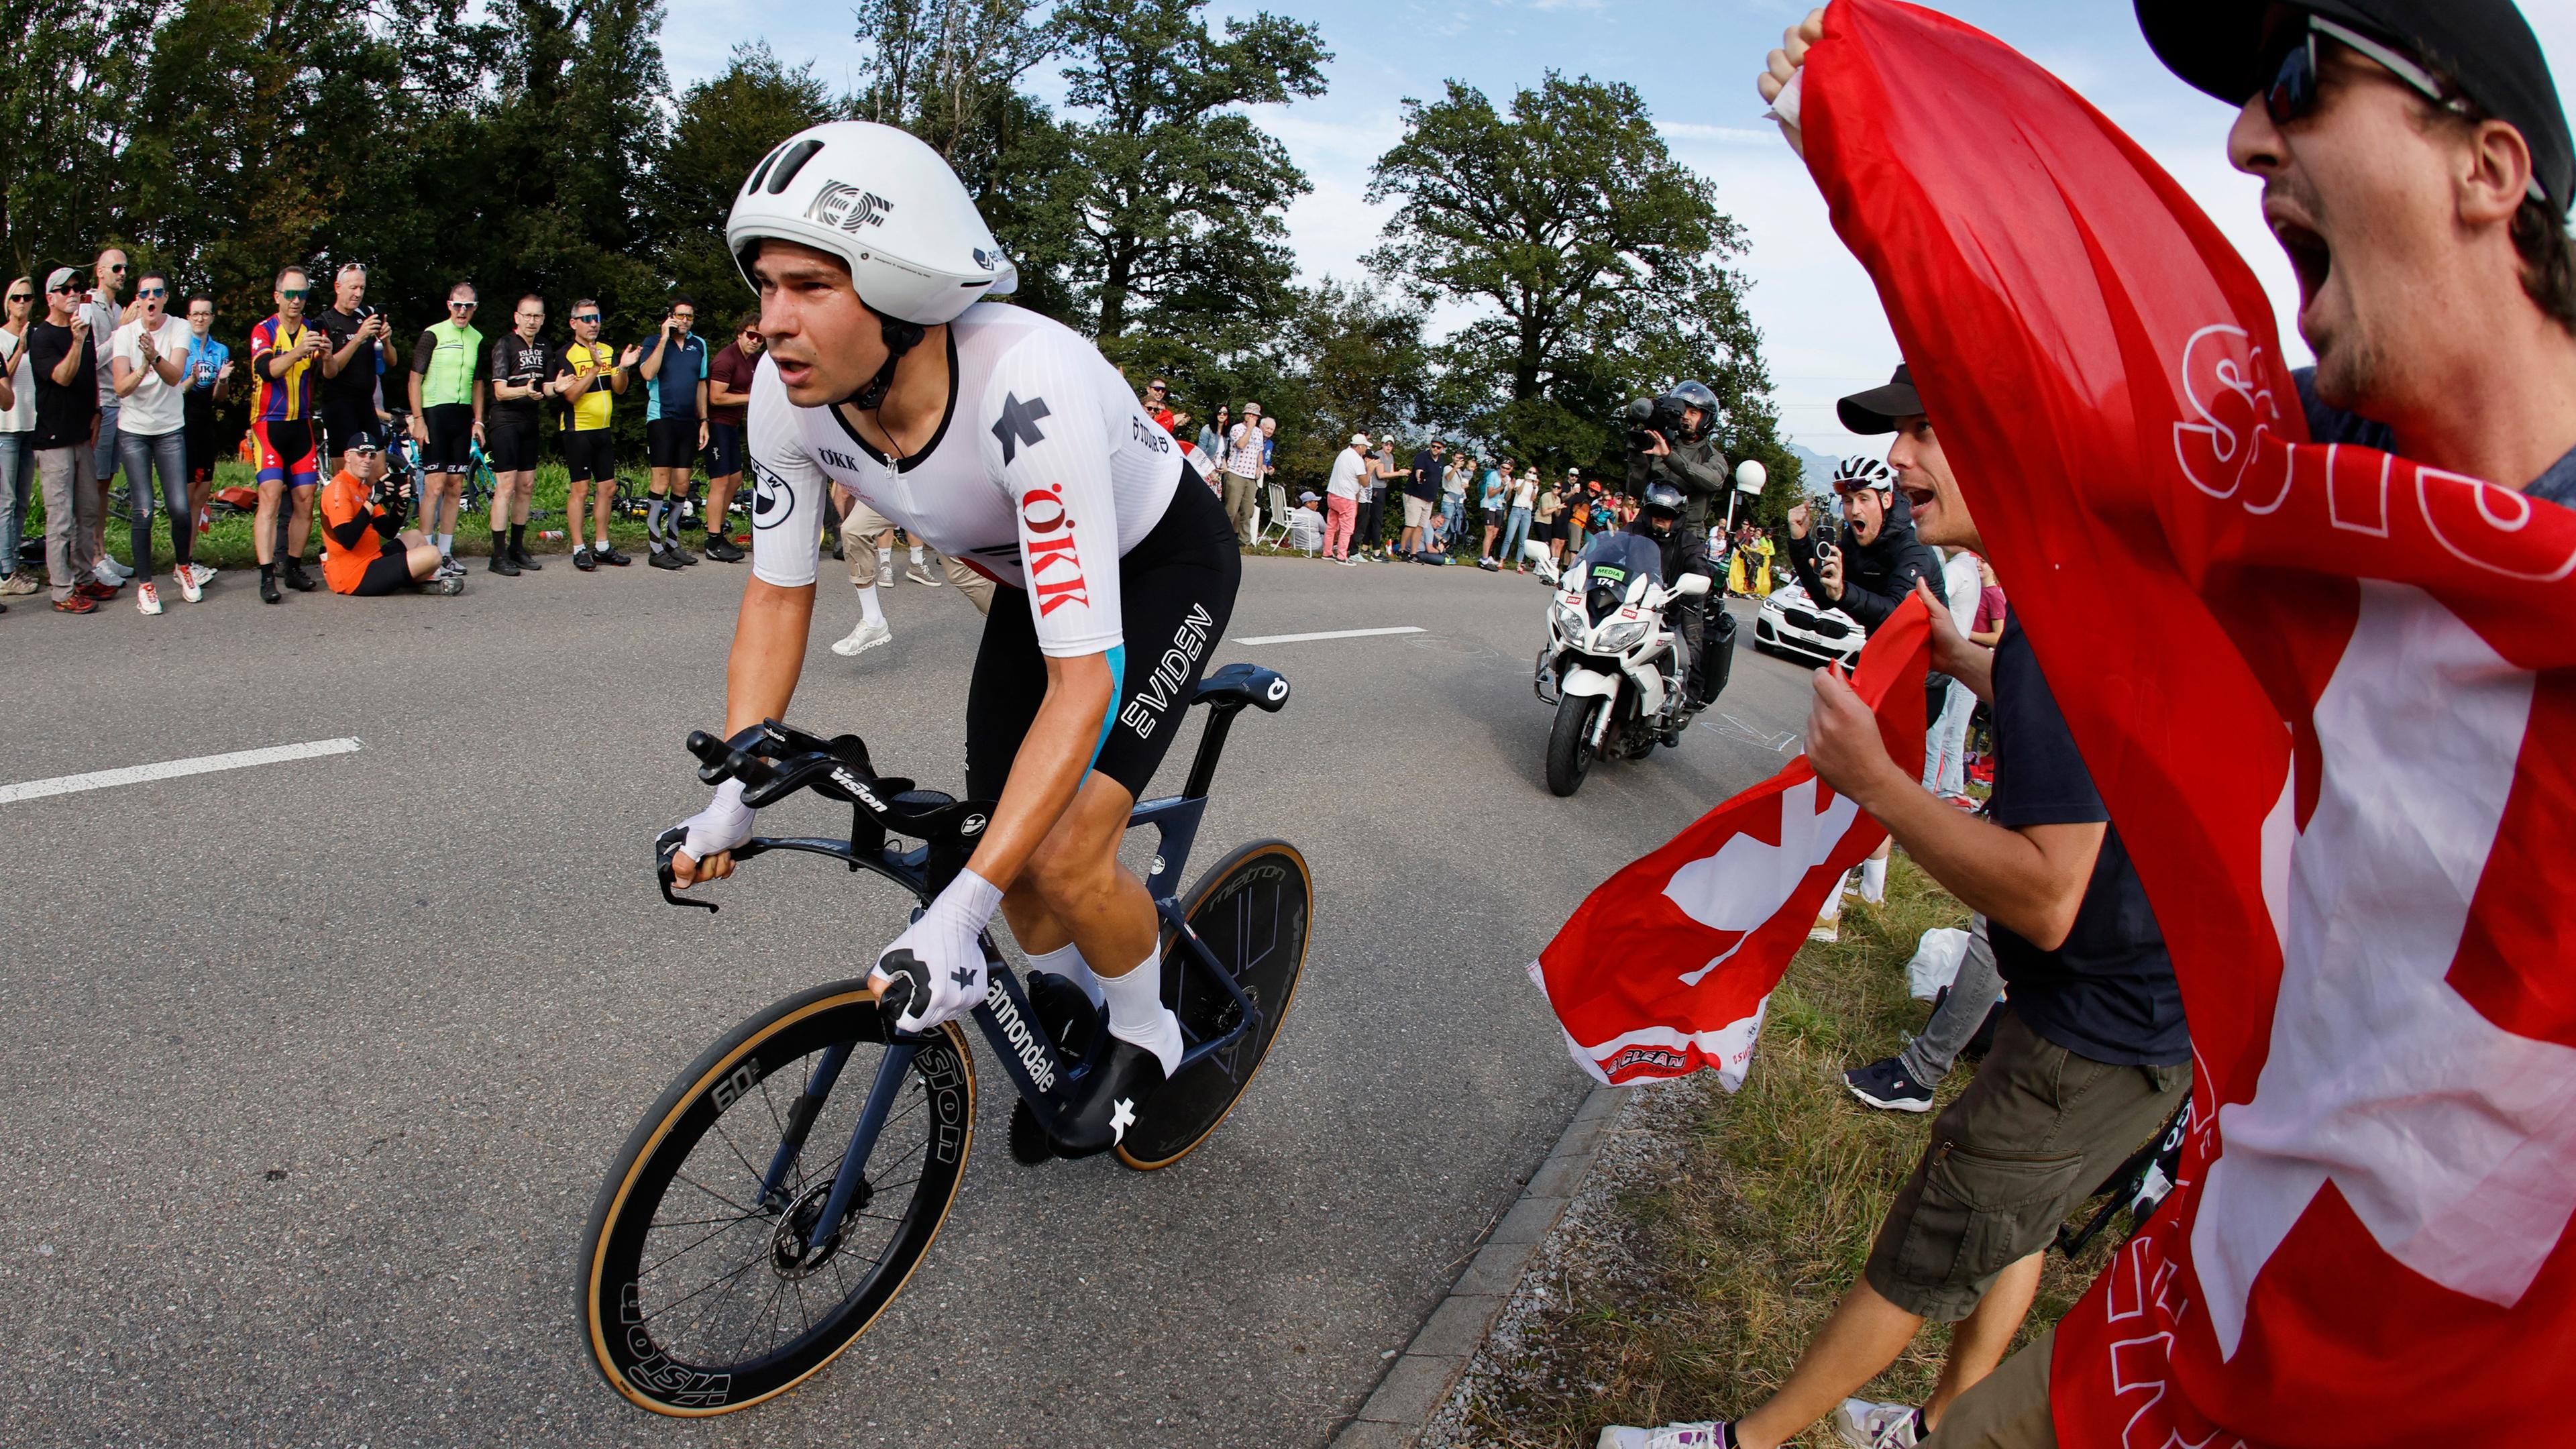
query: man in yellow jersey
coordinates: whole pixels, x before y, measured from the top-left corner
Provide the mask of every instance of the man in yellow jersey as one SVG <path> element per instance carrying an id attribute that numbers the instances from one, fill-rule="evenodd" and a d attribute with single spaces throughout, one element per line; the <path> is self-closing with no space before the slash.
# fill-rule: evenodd
<path id="1" fill-rule="evenodd" d="M 559 356 L 549 387 L 570 410 L 560 440 L 569 476 L 566 515 L 575 568 L 593 572 L 600 563 L 623 568 L 632 562 L 610 542 L 609 525 L 617 482 L 612 421 L 615 396 L 624 393 L 642 348 L 631 344 L 612 362 L 611 350 L 598 340 L 603 315 L 596 299 L 584 298 L 575 301 L 569 318 L 574 340 Z M 584 501 L 597 484 L 591 514 L 593 543 L 584 542 Z"/>

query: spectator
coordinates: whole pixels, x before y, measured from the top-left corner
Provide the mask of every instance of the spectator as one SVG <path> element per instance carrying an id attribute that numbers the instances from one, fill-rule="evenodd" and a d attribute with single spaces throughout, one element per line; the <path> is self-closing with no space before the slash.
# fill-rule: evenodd
<path id="1" fill-rule="evenodd" d="M 1221 471 L 1221 464 L 1230 430 L 1231 414 L 1229 405 L 1220 402 L 1212 419 L 1199 430 L 1198 445 L 1206 460 L 1205 472 L 1214 486 Z"/>
<path id="2" fill-rule="evenodd" d="M 1568 496 L 1578 477 L 1577 470 L 1569 468 L 1563 490 L 1551 483 L 1540 492 L 1532 516 L 1532 537 L 1547 548 L 1549 568 L 1543 572 L 1553 575 L 1562 563 L 1566 535 L 1562 518 L 1570 507 Z"/>
<path id="3" fill-rule="evenodd" d="M 1442 486 L 1438 439 L 1428 437 L 1413 456 L 1411 471 L 1403 488 L 1405 516 L 1398 551 L 1403 557 L 1419 559 L 1423 553 L 1426 533 L 1431 530 Z"/>
<path id="4" fill-rule="evenodd" d="M 1160 377 L 1150 381 L 1140 399 L 1143 410 L 1167 431 L 1171 430 L 1171 412 L 1168 383 Z"/>
<path id="5" fill-rule="evenodd" d="M 1234 527 L 1241 547 L 1249 548 L 1254 542 L 1251 519 L 1254 501 L 1263 470 L 1263 434 L 1261 430 L 1261 409 L 1257 403 L 1246 403 L 1241 420 L 1227 435 L 1227 449 L 1219 489 L 1227 516 Z"/>
<path id="6" fill-rule="evenodd" d="M 2006 596 L 1991 565 L 1981 556 L 1972 555 L 1976 560 L 1982 585 L 1977 611 L 1970 637 L 1971 642 L 1991 648 L 1999 642 L 2007 610 Z"/>
<path id="7" fill-rule="evenodd" d="M 1497 560 L 1511 562 L 1516 573 L 1526 573 L 1528 567 L 1522 546 L 1527 541 L 1538 490 L 1537 469 L 1533 465 L 1515 475 L 1508 491 L 1506 521 L 1496 553 Z"/>
<path id="8" fill-rule="evenodd" d="M 1479 516 L 1482 527 L 1479 567 L 1491 570 L 1498 568 L 1494 555 L 1494 545 L 1503 523 L 1506 496 L 1512 484 L 1513 463 L 1504 459 L 1495 467 L 1488 468 L 1482 477 L 1479 501 Z"/>
<path id="9" fill-rule="evenodd" d="M 29 327 L 26 346 L 36 386 L 37 414 L 27 445 L 32 450 L 46 514 L 47 569 L 54 609 L 70 614 L 91 614 L 98 602 L 115 597 L 119 587 L 95 578 L 91 540 L 97 535 L 92 520 L 103 515 L 104 497 L 95 475 L 95 437 L 98 420 L 96 354 L 89 341 L 89 321 L 76 271 L 66 266 L 52 271 L 46 285 L 47 318 Z"/>
<path id="10" fill-rule="evenodd" d="M 608 346 L 598 340 L 603 318 L 597 300 L 583 297 L 574 303 L 569 320 L 574 340 L 558 357 L 552 387 L 567 411 L 559 438 L 568 474 L 566 515 L 574 567 L 587 573 L 601 564 L 622 568 L 632 562 L 610 540 L 609 526 L 618 482 L 612 422 L 616 396 L 624 392 L 641 347 L 631 344 L 614 360 Z M 585 544 L 583 519 L 587 502 L 592 542 Z"/>
<path id="11" fill-rule="evenodd" d="M 672 494 L 684 503 L 689 494 L 693 461 L 706 443 L 707 356 L 703 340 L 692 336 L 695 314 L 694 299 L 684 294 L 675 297 L 654 337 L 647 343 L 638 368 L 645 385 L 648 464 L 652 472 L 648 508 L 648 564 L 659 569 L 674 569 L 698 563 L 697 556 L 680 548 Z"/>
<path id="12" fill-rule="evenodd" d="M 1396 468 L 1392 441 L 1390 437 L 1380 443 L 1368 470 L 1355 522 L 1359 557 L 1377 561 L 1384 551 L 1384 500 L 1406 474 Z"/>
<path id="13" fill-rule="evenodd" d="M 1589 529 L 1589 494 L 1579 475 L 1579 470 L 1569 470 L 1568 480 L 1563 490 L 1564 511 L 1560 522 L 1567 541 L 1562 553 L 1563 560 L 1580 559 Z"/>
<path id="14" fill-rule="evenodd" d="M 137 315 L 115 332 L 110 349 L 113 389 L 120 400 L 119 453 L 127 483 L 132 569 L 137 585 L 136 605 L 141 614 L 156 615 L 163 611 L 154 577 L 151 522 L 155 507 L 156 477 L 173 549 L 174 573 L 184 600 L 200 602 L 203 583 L 191 560 L 195 530 L 187 477 L 184 398 L 191 334 L 188 324 L 166 313 L 169 284 L 161 273 L 146 271 L 137 280 Z"/>
<path id="15" fill-rule="evenodd" d="M 1265 486 L 1275 480 L 1278 418 L 1274 415 L 1266 415 L 1261 419 L 1260 426 L 1263 443 L 1263 482 Z"/>
<path id="16" fill-rule="evenodd" d="M 204 527 L 219 448 L 215 404 L 227 400 L 234 368 L 228 347 L 211 334 L 217 310 L 211 297 L 201 294 L 188 299 L 187 320 L 191 335 L 186 365 L 188 378 L 183 401 L 185 443 L 189 476 L 189 517 L 192 530 Z M 214 577 L 216 570 L 198 565 L 197 572 L 200 585 Z"/>
<path id="17" fill-rule="evenodd" d="M 1299 495 L 1297 507 L 1289 511 L 1286 521 L 1290 545 L 1312 557 L 1320 551 L 1324 541 L 1325 519 L 1315 505 L 1322 501 L 1318 494 L 1309 489 Z"/>
<path id="18" fill-rule="evenodd" d="M 121 466 L 118 446 L 119 400 L 114 392 L 108 351 L 116 329 L 132 318 L 132 309 L 118 303 L 130 266 L 123 250 L 109 246 L 98 253 L 93 266 L 94 286 L 80 304 L 94 358 L 98 399 L 98 427 L 93 456 L 94 486 L 103 501 Z M 133 573 L 105 550 L 103 536 L 106 514 L 104 502 L 87 518 L 87 556 L 100 583 L 120 586 Z"/>
<path id="19" fill-rule="evenodd" d="M 335 458 L 341 439 L 363 433 L 381 439 L 382 420 L 379 416 L 379 386 L 388 355 L 383 340 L 390 327 L 383 315 L 365 303 L 368 275 L 365 266 L 352 261 L 340 267 L 334 277 L 335 304 L 313 318 L 331 348 L 322 359 L 322 377 L 317 389 L 325 440 L 324 472 L 336 473 L 342 465 Z"/>
<path id="20" fill-rule="evenodd" d="M 1870 633 L 1881 627 L 1919 580 L 1940 574 L 1939 559 L 1915 537 L 1909 506 L 1894 490 L 1894 479 L 1885 466 L 1869 458 L 1852 458 L 1838 468 L 1832 484 L 1842 501 L 1846 522 L 1838 550 L 1822 555 L 1810 535 L 1811 508 L 1803 501 L 1788 512 L 1791 563 L 1810 598 L 1841 608 Z M 1854 396 L 1864 399 L 1913 395 L 1910 373 L 1901 366 L 1888 386 Z"/>
<path id="21" fill-rule="evenodd" d="M 1939 705 L 1929 712 L 1922 785 L 1947 799 L 1955 801 L 1965 798 L 1964 751 L 1975 696 L 1960 683 L 1934 672 L 1931 679 L 1938 687 L 1928 689 L 1927 705 Z M 1952 549 L 1943 563 L 1940 578 L 1944 601 L 1960 634 L 1970 637 L 1976 629 L 1982 591 L 1981 560 L 1964 549 Z"/>
<path id="22" fill-rule="evenodd" d="M 254 545 L 262 570 L 261 595 L 265 603 L 280 603 L 279 583 L 303 593 L 321 587 L 301 567 L 319 483 L 318 457 L 321 440 L 315 433 L 315 384 L 328 344 L 324 334 L 304 318 L 310 279 L 304 268 L 289 265 L 276 275 L 273 295 L 278 311 L 254 328 L 249 342 L 258 389 L 252 431 L 259 450 L 258 482 L 260 497 L 254 528 Z"/>
<path id="23" fill-rule="evenodd" d="M 1371 441 L 1366 433 L 1354 433 L 1345 449 L 1336 455 L 1329 474 L 1326 492 L 1327 519 L 1324 542 L 1324 557 L 1345 566 L 1356 566 L 1348 554 L 1362 486 L 1368 467 L 1366 451 Z"/>
<path id="24" fill-rule="evenodd" d="M 513 310 L 513 330 L 494 340 L 488 364 L 490 401 L 485 414 L 487 455 L 495 475 L 488 515 L 492 536 L 488 570 L 507 577 L 542 568 L 525 546 L 524 538 L 538 454 L 541 405 L 556 364 L 549 345 L 540 336 L 547 312 L 542 298 L 532 293 L 521 297 Z"/>
<path id="25" fill-rule="evenodd" d="M 1444 556 L 1463 537 L 1465 497 L 1474 475 L 1464 450 L 1453 450 L 1442 478 L 1440 533 Z"/>
<path id="26" fill-rule="evenodd" d="M 479 299 L 473 284 L 459 281 L 448 290 L 446 319 L 424 330 L 415 346 L 408 378 L 412 440 L 423 448 L 423 496 L 420 513 L 422 525 L 447 561 L 444 567 L 453 573 L 454 536 L 465 478 L 472 468 L 472 446 L 484 440 L 488 360 L 481 331 L 472 325 Z"/>
<path id="27" fill-rule="evenodd" d="M 324 491 L 321 506 L 324 523 L 324 576 L 332 592 L 353 596 L 379 596 L 407 588 L 451 596 L 463 591 L 463 575 L 443 569 L 443 554 L 422 532 L 403 529 L 411 485 L 403 483 L 392 497 L 379 499 L 375 489 L 386 473 L 382 441 L 374 432 L 354 431 L 337 439 L 342 467 Z"/>
<path id="28" fill-rule="evenodd" d="M 764 342 L 758 328 L 758 314 L 752 311 L 739 320 L 734 337 L 710 362 L 709 422 L 706 461 L 709 483 L 705 556 L 730 563 L 743 560 L 745 553 L 730 537 L 729 509 L 741 482 L 746 456 L 746 417 L 751 388 Z"/>
<path id="29" fill-rule="evenodd" d="M 855 493 L 835 483 L 832 492 L 839 518 L 840 546 L 850 580 L 861 602 L 862 618 L 849 635 L 831 644 L 834 653 L 849 658 L 892 641 L 891 627 L 883 613 L 878 590 L 893 586 L 891 541 L 896 531 L 891 521 L 876 513 Z M 874 545 L 873 559 L 866 545 Z"/>
<path id="30" fill-rule="evenodd" d="M 36 294 L 32 277 L 18 277 L 7 284 L 4 313 L 0 313 L 0 381 L 7 382 L 8 404 L 0 409 L 0 597 L 32 594 L 38 586 L 32 571 L 18 568 L 21 532 L 28 514 L 34 467 L 32 438 L 36 423 L 36 381 L 27 346 Z"/>

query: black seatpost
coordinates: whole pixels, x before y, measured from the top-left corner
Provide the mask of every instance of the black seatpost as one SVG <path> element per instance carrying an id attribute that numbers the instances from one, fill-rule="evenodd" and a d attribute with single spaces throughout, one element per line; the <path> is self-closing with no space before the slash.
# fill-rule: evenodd
<path id="1" fill-rule="evenodd" d="M 1184 798 L 1204 798 L 1211 789 L 1215 770 L 1234 718 L 1245 707 L 1240 703 L 1211 704 L 1208 720 L 1183 791 Z"/>

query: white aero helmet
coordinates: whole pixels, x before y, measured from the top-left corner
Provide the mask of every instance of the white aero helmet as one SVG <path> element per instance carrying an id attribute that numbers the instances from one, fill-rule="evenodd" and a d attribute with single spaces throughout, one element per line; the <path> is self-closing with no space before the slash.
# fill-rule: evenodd
<path id="1" fill-rule="evenodd" d="M 925 326 L 949 323 L 982 297 L 1010 294 L 1016 287 L 1016 268 L 1006 259 L 960 179 L 935 150 L 900 128 L 865 121 L 840 121 L 809 127 L 775 148 L 755 167 L 734 201 L 726 226 L 726 243 L 748 281 L 758 242 L 773 238 L 801 243 L 839 256 L 848 265 L 859 299 L 884 317 Z"/>

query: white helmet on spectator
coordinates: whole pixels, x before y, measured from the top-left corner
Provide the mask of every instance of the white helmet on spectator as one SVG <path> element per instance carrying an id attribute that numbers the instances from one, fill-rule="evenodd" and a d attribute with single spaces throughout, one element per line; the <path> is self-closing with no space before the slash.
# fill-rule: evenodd
<path id="1" fill-rule="evenodd" d="M 748 282 L 759 242 L 774 238 L 818 248 L 844 260 L 860 300 L 883 317 L 927 327 L 952 321 L 982 297 L 1005 295 L 1016 289 L 1016 269 L 1004 256 L 962 182 L 938 152 L 902 129 L 860 120 L 811 126 L 775 148 L 755 167 L 738 194 L 726 223 L 726 242 Z"/>

